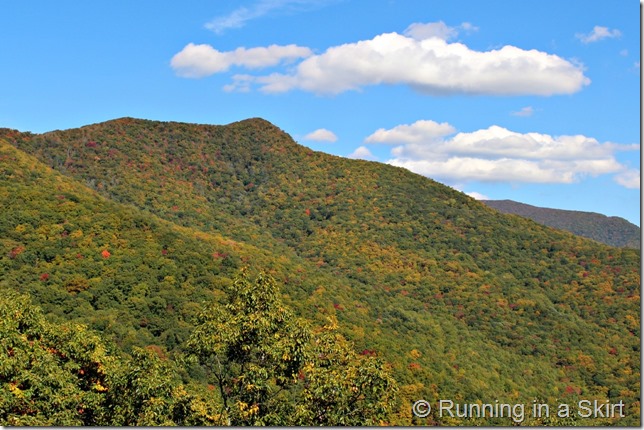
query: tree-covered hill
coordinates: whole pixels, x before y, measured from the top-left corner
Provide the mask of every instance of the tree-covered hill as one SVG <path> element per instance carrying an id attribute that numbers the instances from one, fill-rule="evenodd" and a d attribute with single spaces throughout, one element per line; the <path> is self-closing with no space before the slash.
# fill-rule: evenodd
<path id="1" fill-rule="evenodd" d="M 616 247 L 626 247 L 640 249 L 641 243 L 641 233 L 640 228 L 624 219 L 619 217 L 609 217 L 598 213 L 566 210 L 538 207 L 509 200 L 484 200 L 483 203 L 504 213 L 522 216 L 551 227 L 568 231 L 574 234 Z"/>
<path id="2" fill-rule="evenodd" d="M 295 143 L 288 134 L 262 119 L 252 119 L 224 126 L 196 125 L 125 118 L 75 129 L 36 134 L 0 129 L 0 285 L 29 294 L 52 322 L 86 323 L 127 354 L 139 347 L 149 347 L 170 361 L 184 353 L 204 301 L 222 303 L 236 273 L 243 267 L 270 273 L 281 286 L 284 302 L 314 326 L 322 327 L 329 316 L 338 318 L 340 331 L 365 356 L 376 356 L 388 362 L 399 387 L 398 404 L 388 422 L 400 424 L 470 424 L 475 422 L 432 414 L 423 420 L 412 416 L 411 405 L 417 399 L 492 403 L 497 400 L 530 404 L 535 398 L 553 405 L 585 398 L 625 402 L 627 417 L 577 421 L 587 425 L 639 423 L 640 410 L 640 250 L 613 248 L 513 216 L 506 216 L 450 188 L 400 168 L 314 152 Z M 193 364 L 185 375 L 198 383 L 208 383 L 208 371 Z M 507 418 L 477 421 L 490 424 L 510 424 Z"/>

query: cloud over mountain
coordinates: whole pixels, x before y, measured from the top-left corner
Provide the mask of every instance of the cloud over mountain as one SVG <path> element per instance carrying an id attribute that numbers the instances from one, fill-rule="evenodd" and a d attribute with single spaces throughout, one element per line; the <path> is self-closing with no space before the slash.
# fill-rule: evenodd
<path id="1" fill-rule="evenodd" d="M 476 51 L 461 43 L 449 43 L 448 39 L 453 38 L 458 30 L 441 23 L 413 23 L 404 33 L 384 33 L 370 39 L 330 47 L 320 54 L 315 54 L 308 48 L 295 45 L 262 47 L 221 52 L 210 46 L 189 44 L 173 58 L 171 64 L 180 77 L 202 77 L 227 71 L 232 64 L 251 69 L 274 66 L 286 60 L 304 59 L 287 70 L 264 75 L 237 74 L 232 77 L 233 83 L 225 87 L 227 91 L 248 90 L 256 84 L 263 93 L 281 93 L 294 90 L 299 90 L 321 94 L 337 94 L 374 85 L 405 85 L 423 94 L 434 95 L 463 94 L 480 95 L 540 95 L 569 94 L 577 92 L 591 81 L 583 74 L 583 67 L 555 55 L 535 50 L 526 50 L 510 45 L 488 51 Z M 472 32 L 475 27 L 465 22 L 459 28 Z"/>
<path id="2" fill-rule="evenodd" d="M 332 131 L 322 128 L 314 131 L 304 136 L 304 139 L 307 140 L 315 141 L 334 142 L 338 140 L 337 136 Z"/>
<path id="3" fill-rule="evenodd" d="M 602 143 L 593 138 L 581 135 L 567 136 L 554 136 L 538 133 L 519 133 L 494 125 L 486 129 L 454 134 L 455 129 L 447 123 L 439 124 L 433 121 L 421 120 L 409 125 L 399 125 L 388 130 L 379 129 L 365 139 L 365 143 L 372 144 L 377 143 L 398 144 L 391 151 L 393 158 L 387 162 L 427 176 L 441 178 L 448 181 L 520 182 L 543 183 L 570 183 L 578 181 L 585 175 L 620 174 L 615 180 L 626 187 L 635 183 L 632 173 L 625 173 L 628 169 L 618 162 L 614 155 L 616 151 L 639 150 L 639 145 L 622 145 L 608 142 Z"/>

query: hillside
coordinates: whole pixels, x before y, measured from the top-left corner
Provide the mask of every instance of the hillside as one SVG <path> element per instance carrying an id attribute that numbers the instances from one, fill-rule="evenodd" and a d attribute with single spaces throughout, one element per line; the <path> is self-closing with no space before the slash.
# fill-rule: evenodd
<path id="1" fill-rule="evenodd" d="M 514 214 L 531 219 L 538 223 L 559 229 L 565 230 L 577 235 L 588 238 L 613 246 L 640 249 L 641 243 L 641 233 L 640 228 L 624 219 L 619 217 L 610 217 L 601 214 L 589 212 L 555 209 L 538 207 L 509 200 L 482 200 L 485 204 L 507 214 Z"/>
<path id="2" fill-rule="evenodd" d="M 4 210 L 1 215 L 0 286 L 28 293 L 52 321 L 83 322 L 115 342 L 123 351 L 152 346 L 170 358 L 181 352 L 203 301 L 223 301 L 225 290 L 241 266 L 267 271 L 280 283 L 285 302 L 300 316 L 319 326 L 331 315 L 338 317 L 341 333 L 354 342 L 356 350 L 388 360 L 400 388 L 395 424 L 465 424 L 462 420 L 440 417 L 414 418 L 409 411 L 414 400 L 452 399 L 464 402 L 532 402 L 536 397 L 550 404 L 598 398 L 627 404 L 627 417 L 619 419 L 578 420 L 586 425 L 639 423 L 640 361 L 640 251 L 613 248 L 516 217 L 503 215 L 457 191 L 400 168 L 327 155 L 299 146 L 285 132 L 259 118 L 221 126 L 167 123 L 125 118 L 71 130 L 55 131 L 39 135 L 0 128 L 0 201 Z M 202 382 L 205 373 L 191 369 L 190 377 Z M 506 418 L 484 422 L 509 424 Z"/>

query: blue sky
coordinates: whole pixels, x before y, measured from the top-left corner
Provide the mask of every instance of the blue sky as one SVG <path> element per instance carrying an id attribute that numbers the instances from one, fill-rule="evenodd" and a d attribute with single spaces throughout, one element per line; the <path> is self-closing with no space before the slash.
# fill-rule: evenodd
<path id="1" fill-rule="evenodd" d="M 263 117 L 289 133 L 296 141 L 311 148 L 333 154 L 394 164 L 433 178 L 473 196 L 515 200 L 539 206 L 598 212 L 623 217 L 640 226 L 640 3 L 635 1 L 552 1 L 365 0 L 123 1 L 32 1 L 2 2 L 0 17 L 0 51 L 5 62 L 0 69 L 0 126 L 35 132 L 69 128 L 126 116 L 158 120 L 224 124 L 252 117 Z"/>

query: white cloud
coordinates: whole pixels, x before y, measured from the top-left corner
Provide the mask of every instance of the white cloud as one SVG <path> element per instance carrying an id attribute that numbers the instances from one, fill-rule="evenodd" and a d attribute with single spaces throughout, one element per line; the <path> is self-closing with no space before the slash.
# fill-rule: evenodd
<path id="1" fill-rule="evenodd" d="M 614 179 L 617 183 L 627 188 L 634 189 L 640 189 L 641 184 L 640 169 L 628 169 L 620 173 L 615 176 Z"/>
<path id="2" fill-rule="evenodd" d="M 368 148 L 364 146 L 360 146 L 350 154 L 346 157 L 356 159 L 373 160 L 377 159 L 371 152 Z"/>
<path id="3" fill-rule="evenodd" d="M 485 52 L 474 51 L 459 43 L 450 43 L 437 38 L 418 40 L 395 33 L 379 35 L 369 40 L 332 47 L 322 54 L 312 56 L 301 62 L 292 74 L 277 73 L 256 78 L 263 92 L 274 93 L 297 89 L 322 94 L 336 94 L 350 90 L 357 90 L 370 85 L 407 85 L 422 93 L 434 95 L 455 94 L 522 95 L 546 95 L 575 93 L 590 82 L 583 74 L 582 68 L 557 56 L 534 50 L 527 51 L 511 46 Z"/>
<path id="4" fill-rule="evenodd" d="M 511 111 L 511 115 L 516 116 L 525 117 L 529 117 L 533 115 L 534 111 L 533 107 L 529 106 L 525 107 L 524 107 L 518 111 L 512 112 Z"/>
<path id="5" fill-rule="evenodd" d="M 452 157 L 442 161 L 402 159 L 393 159 L 386 162 L 392 165 L 405 168 L 419 174 L 434 178 L 440 178 L 453 181 L 512 182 L 551 183 L 570 183 L 574 182 L 573 172 L 550 169 L 540 166 L 537 162 L 518 159 L 503 158 L 494 160 L 468 157 Z"/>
<path id="6" fill-rule="evenodd" d="M 213 19 L 204 26 L 217 34 L 223 34 L 226 30 L 240 28 L 245 26 L 247 22 L 264 16 L 276 10 L 286 10 L 291 12 L 312 7 L 322 2 L 319 0 L 261 0 L 248 7 L 240 7 L 228 14 Z"/>
<path id="7" fill-rule="evenodd" d="M 616 29 L 610 30 L 609 28 L 601 26 L 595 26 L 591 32 L 587 34 L 583 34 L 579 33 L 575 36 L 585 44 L 596 42 L 603 39 L 610 38 L 616 38 L 621 36 L 621 32 Z"/>
<path id="8" fill-rule="evenodd" d="M 467 192 L 466 194 L 471 197 L 477 200 L 490 200 L 490 198 L 486 195 L 476 192 Z"/>
<path id="9" fill-rule="evenodd" d="M 423 141 L 429 139 L 433 139 L 451 134 L 456 131 L 452 126 L 447 123 L 440 124 L 430 120 L 420 120 L 410 125 L 399 125 L 389 130 L 381 128 L 365 139 L 365 143 L 385 143 L 390 144 L 411 143 Z"/>
<path id="10" fill-rule="evenodd" d="M 434 37 L 444 40 L 450 40 L 457 37 L 460 29 L 470 32 L 478 30 L 478 28 L 467 22 L 462 23 L 459 27 L 449 27 L 442 21 L 431 23 L 413 23 L 404 31 L 404 35 L 411 37 L 417 40 L 422 40 Z"/>
<path id="11" fill-rule="evenodd" d="M 304 139 L 307 140 L 318 141 L 333 142 L 337 141 L 337 137 L 332 131 L 322 128 L 314 131 L 304 136 Z"/>
<path id="12" fill-rule="evenodd" d="M 404 34 L 417 40 L 421 40 L 436 37 L 443 40 L 449 40 L 455 38 L 458 34 L 458 30 L 452 27 L 448 27 L 444 22 L 440 21 L 435 23 L 413 23 L 405 30 Z"/>
<path id="13" fill-rule="evenodd" d="M 180 77 L 199 78 L 226 71 L 232 66 L 240 66 L 248 68 L 261 68 L 274 66 L 282 62 L 310 56 L 312 53 L 310 49 L 291 44 L 286 46 L 272 45 L 265 47 L 248 48 L 240 47 L 233 51 L 222 52 L 206 44 L 196 45 L 190 42 L 178 53 L 174 55 L 171 61 L 171 66 Z"/>
<path id="14" fill-rule="evenodd" d="M 463 183 L 470 181 L 550 183 L 570 183 L 578 181 L 588 174 L 593 176 L 622 172 L 626 169 L 613 157 L 616 151 L 639 150 L 639 145 L 623 145 L 607 142 L 602 144 L 593 138 L 580 135 L 555 137 L 538 133 L 519 133 L 497 126 L 466 133 L 456 133 L 453 127 L 447 123 L 439 124 L 432 121 L 419 121 L 410 125 L 400 125 L 388 130 L 380 129 L 365 139 L 366 143 L 384 142 L 398 145 L 391 149 L 392 158 L 387 163 L 406 168 L 417 173 L 451 182 Z M 418 127 L 417 124 L 429 124 L 432 126 Z M 416 133 L 401 133 L 412 130 Z"/>
<path id="15" fill-rule="evenodd" d="M 256 52 L 242 48 L 229 52 L 220 52 L 207 45 L 189 45 L 172 59 L 172 65 L 180 76 L 201 77 L 226 71 L 232 64 L 250 68 L 276 65 L 284 60 L 305 59 L 287 72 L 255 76 L 244 74 L 234 76 L 232 84 L 226 86 L 226 90 L 248 90 L 254 85 L 259 85 L 261 91 L 267 93 L 280 93 L 298 89 L 319 94 L 336 94 L 373 85 L 406 85 L 422 93 L 432 95 L 466 94 L 481 95 L 539 95 L 572 94 L 591 82 L 583 73 L 583 66 L 554 55 L 535 50 L 525 50 L 512 46 L 483 52 L 472 50 L 460 43 L 450 43 L 438 37 L 421 38 L 432 34 L 450 38 L 450 29 L 444 23 L 414 24 L 406 31 L 414 36 L 395 33 L 382 34 L 371 39 L 331 47 L 321 54 L 313 55 L 310 49 L 293 45 L 283 47 L 253 48 Z M 257 56 L 262 50 L 269 51 L 263 55 L 272 61 L 251 62 L 246 59 L 252 54 Z M 474 27 L 470 24 L 461 24 L 462 28 L 471 31 Z M 275 52 L 279 48 L 283 51 Z"/>

